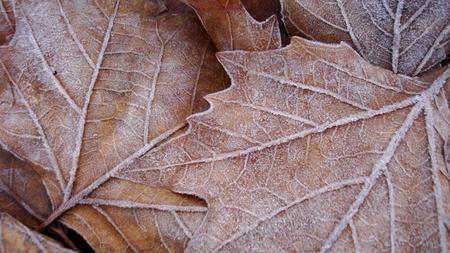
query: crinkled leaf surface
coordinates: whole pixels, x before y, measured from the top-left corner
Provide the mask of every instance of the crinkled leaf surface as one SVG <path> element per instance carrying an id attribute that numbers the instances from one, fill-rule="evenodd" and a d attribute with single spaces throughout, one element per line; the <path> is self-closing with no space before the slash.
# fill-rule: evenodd
<path id="1" fill-rule="evenodd" d="M 58 253 L 63 252 L 68 253 L 73 251 L 64 248 L 60 245 L 52 241 L 44 236 L 32 231 L 27 227 L 9 215 L 5 213 L 0 213 L 0 252 L 25 252 L 30 253 L 37 252 L 51 252 Z"/>
<path id="2" fill-rule="evenodd" d="M 124 180 L 115 179 L 99 188 L 90 196 L 84 199 L 73 209 L 60 216 L 60 221 L 81 233 L 94 248 L 97 252 L 122 252 L 127 249 L 142 252 L 163 252 L 167 251 L 180 252 L 184 247 L 186 235 L 189 239 L 204 215 L 201 208 L 203 204 L 197 200 L 174 194 L 166 190 L 147 187 Z M 44 172 L 40 167 L 31 165 L 22 161 L 2 149 L 0 155 L 1 188 L 0 197 L 0 211 L 8 213 L 30 227 L 36 227 L 50 215 L 52 206 L 45 190 L 56 186 L 57 182 L 47 182 L 43 180 L 52 180 L 51 176 L 38 176 L 35 170 Z M 197 208 L 190 209 L 183 206 L 191 206 L 196 204 Z M 183 213 L 183 211 L 195 211 L 191 213 Z M 55 228 L 51 227 L 50 231 L 55 232 Z"/>
<path id="3" fill-rule="evenodd" d="M 32 165 L 18 159 L 6 151 L 0 148 L 0 212 L 4 212 L 8 213 L 25 225 L 34 228 L 38 226 L 40 222 L 44 221 L 46 216 L 48 216 L 51 212 L 51 204 L 42 179 L 35 171 Z"/>
<path id="4" fill-rule="evenodd" d="M 11 0 L 1 0 L 0 3 L 0 45 L 7 43 L 12 38 L 15 31 L 15 26 L 14 7 L 13 3 L 15 3 Z"/>
<path id="5" fill-rule="evenodd" d="M 292 35 L 302 34 L 316 40 L 327 42 L 334 42 L 345 41 L 351 43 L 365 59 L 379 66 L 390 69 L 397 73 L 416 75 L 434 66 L 444 59 L 450 48 L 449 42 L 450 36 L 450 2 L 446 0 L 398 0 L 394 1 L 378 0 L 281 0 L 283 16 L 288 32 Z"/>
<path id="6" fill-rule="evenodd" d="M 427 252 L 445 251 L 448 247 L 449 231 L 445 228 L 450 212 L 450 197 L 449 176 L 444 168 L 448 162 L 444 156 L 443 147 L 448 140 L 450 114 L 445 92 L 449 90 L 450 68 L 441 74 L 432 84 L 396 74 L 368 63 L 347 45 L 325 45 L 294 37 L 291 45 L 283 49 L 261 52 L 236 51 L 219 53 L 219 58 L 232 79 L 232 85 L 228 90 L 207 96 L 213 107 L 208 111 L 191 117 L 189 132 L 151 151 L 122 172 L 121 176 L 145 183 L 167 186 L 178 192 L 193 194 L 205 199 L 208 204 L 208 213 L 205 221 L 189 243 L 188 252 L 208 252 L 212 251 L 235 252 Z"/>
<path id="7" fill-rule="evenodd" d="M 117 173 L 127 164 L 154 147 L 185 125 L 185 118 L 193 112 L 204 110 L 208 105 L 201 96 L 223 88 L 228 81 L 214 55 L 215 49 L 193 13 L 178 15 L 159 14 L 163 7 L 156 1 L 141 0 L 131 1 L 79 1 L 48 0 L 44 1 L 16 1 L 16 33 L 10 44 L 0 47 L 0 139 L 7 150 L 41 168 L 46 174 L 42 180 L 54 184 L 45 184 L 52 208 L 41 227 L 57 219 L 78 231 L 98 252 L 125 251 L 181 251 L 203 217 L 205 210 L 203 202 L 193 198 L 177 195 L 167 190 L 140 185 L 116 177 Z"/>
<path id="8" fill-rule="evenodd" d="M 198 15 L 204 26 L 214 42 L 217 48 L 221 51 L 241 49 L 241 50 L 258 51 L 279 48 L 281 44 L 280 30 L 276 16 L 272 16 L 263 22 L 259 22 L 250 15 L 242 4 L 240 0 L 181 0 L 192 7 Z"/>

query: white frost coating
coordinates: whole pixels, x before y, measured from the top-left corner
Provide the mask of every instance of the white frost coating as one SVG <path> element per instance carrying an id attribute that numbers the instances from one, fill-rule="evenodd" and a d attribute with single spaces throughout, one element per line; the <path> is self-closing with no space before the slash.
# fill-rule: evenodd
<path id="1" fill-rule="evenodd" d="M 416 76 L 439 64 L 445 58 L 446 52 L 445 44 L 450 38 L 449 24 L 450 26 L 450 3 L 446 0 L 401 0 L 393 1 L 381 0 L 371 1 L 349 0 L 281 0 L 283 19 L 290 35 L 299 35 L 303 33 L 316 40 L 321 40 L 335 43 L 343 40 L 353 44 L 354 48 L 367 60 L 377 65 L 388 69 L 392 69 L 394 73 L 399 73 Z M 346 24 L 346 31 L 340 28 Z"/>
<path id="2" fill-rule="evenodd" d="M 398 146 L 403 138 L 411 127 L 415 120 L 424 109 L 427 103 L 436 96 L 445 84 L 450 75 L 450 67 L 440 76 L 434 81 L 430 88 L 423 92 L 419 98 L 417 104 L 412 108 L 405 121 L 391 139 L 383 155 L 374 166 L 368 181 L 364 186 L 364 187 L 345 215 L 334 228 L 328 238 L 322 246 L 320 251 L 321 253 L 326 252 L 330 249 L 336 240 L 338 239 L 342 232 L 349 223 L 358 210 L 360 206 L 368 196 L 371 190 L 375 184 L 378 178 L 391 160 Z"/>
<path id="3" fill-rule="evenodd" d="M 3 62 L 0 59 L 0 64 L 9 79 L 13 85 L 19 96 L 23 102 L 39 134 L 50 160 L 51 164 L 56 175 L 57 180 L 61 189 L 64 189 L 65 181 L 62 175 L 62 172 L 57 161 L 54 153 L 49 144 L 45 133 L 40 123 L 38 118 L 25 98 L 22 92 L 17 84 L 13 79 Z"/>
<path id="4" fill-rule="evenodd" d="M 44 56 L 37 42 L 27 16 L 24 12 L 24 11 L 20 9 L 24 18 L 29 29 L 31 34 L 30 33 L 31 42 L 36 50 L 36 51 L 41 62 L 44 66 L 46 71 L 50 77 L 54 84 L 58 90 L 68 103 L 72 109 L 74 109 L 77 113 L 81 114 L 81 111 L 79 107 L 64 88 L 61 84 L 59 80 L 53 75 L 53 71 L 51 70 L 49 65 Z"/>
<path id="5" fill-rule="evenodd" d="M 36 237 L 30 230 L 26 229 L 25 231 L 20 231 L 22 232 L 28 235 L 28 236 L 38 248 L 41 252 L 46 252 L 44 253 L 48 252 L 44 246 L 39 239 L 39 238 Z"/>
<path id="6" fill-rule="evenodd" d="M 441 46 L 440 43 L 447 37 L 450 32 L 450 22 L 445 28 L 439 35 L 427 52 L 427 53 L 415 70 L 413 75 L 417 75 L 424 70 L 425 69 L 423 69 L 425 65 L 429 60 L 433 54 L 434 54 L 436 49 L 440 46 Z"/>
<path id="7" fill-rule="evenodd" d="M 137 253 L 140 251 L 135 248 L 135 247 L 129 240 L 122 230 L 120 228 L 108 214 L 104 210 L 97 206 L 93 205 L 93 208 L 97 211 L 103 216 L 107 219 L 107 220 L 114 228 L 124 240 L 127 244 L 127 245 L 133 252 Z"/>
<path id="8" fill-rule="evenodd" d="M 8 253 L 12 250 L 17 250 L 21 247 L 16 247 L 15 243 L 23 244 L 19 246 L 24 246 L 29 249 L 31 245 L 35 246 L 40 252 L 49 252 L 49 250 L 52 252 L 74 252 L 64 248 L 60 245 L 31 230 L 27 227 L 18 221 L 13 217 L 6 213 L 0 213 L 0 252 L 4 253 Z M 9 237 L 4 238 L 3 234 L 8 232 L 17 233 L 13 238 Z M 7 240 L 7 244 L 3 241 L 6 239 Z M 5 251 L 7 247 L 9 251 Z"/>
<path id="9" fill-rule="evenodd" d="M 186 206 L 170 205 L 152 204 L 140 203 L 132 201 L 113 200 L 93 198 L 85 198 L 79 202 L 79 204 L 96 205 L 107 206 L 111 206 L 125 208 L 136 208 L 149 209 L 153 209 L 161 211 L 167 211 L 174 212 L 172 211 L 181 212 L 206 212 L 208 208 L 196 206 Z"/>
<path id="10" fill-rule="evenodd" d="M 92 60 L 89 56 L 87 52 L 82 45 L 73 29 L 72 25 L 71 25 L 69 20 L 64 10 L 62 5 L 61 0 L 59 0 L 57 1 L 60 9 L 60 12 L 63 18 L 69 33 L 79 49 L 89 66 L 93 69 L 95 69 L 95 66 Z"/>
<path id="11" fill-rule="evenodd" d="M 10 27 L 11 29 L 13 26 L 13 25 L 7 14 L 7 12 L 3 5 L 3 1 L 0 1 L 0 14 L 1 12 L 4 17 L 6 21 Z"/>
<path id="12" fill-rule="evenodd" d="M 281 116 L 297 121 L 301 123 L 307 124 L 316 127 L 320 124 L 305 118 L 296 115 L 290 114 L 287 113 L 282 111 L 273 109 L 266 107 L 245 103 L 233 101 L 225 100 L 218 97 L 213 97 L 210 99 L 217 100 L 218 100 L 225 103 L 233 103 L 241 105 L 241 106 L 250 108 L 259 111 L 267 112 L 272 114 L 275 115 Z"/>
<path id="13" fill-rule="evenodd" d="M 161 170 L 176 166 L 189 165 L 199 163 L 215 162 L 248 154 L 278 145 L 314 134 L 321 133 L 328 129 L 371 118 L 380 115 L 395 111 L 412 105 L 418 101 L 418 97 L 413 97 L 391 105 L 382 108 L 377 110 L 369 110 L 351 115 L 332 122 L 327 122 L 318 126 L 318 127 L 308 129 L 304 131 L 284 137 L 265 143 L 261 145 L 242 150 L 219 154 L 211 158 L 193 160 L 186 162 L 161 166 L 152 168 L 134 169 L 129 170 L 129 172 Z M 167 144 L 175 141 L 182 136 L 169 140 Z M 156 147 L 155 151 L 159 149 Z"/>
<path id="14" fill-rule="evenodd" d="M 156 64 L 156 69 L 154 74 L 153 75 L 152 81 L 150 89 L 150 93 L 148 97 L 144 122 L 144 126 L 143 141 L 144 145 L 148 144 L 149 139 L 148 135 L 149 131 L 150 119 L 152 105 L 154 98 L 156 90 L 156 84 L 157 84 L 161 69 L 162 61 L 164 54 L 165 46 L 166 42 L 162 39 L 159 33 L 159 24 L 158 20 L 156 20 L 155 25 L 155 29 L 160 45 L 160 51 L 158 57 L 158 61 L 154 64 Z"/>
<path id="15" fill-rule="evenodd" d="M 353 29 L 348 18 L 346 11 L 343 4 L 341 0 L 336 0 L 338 4 L 341 14 L 343 17 L 347 27 L 347 31 L 348 31 L 350 36 L 358 51 L 360 51 L 362 50 L 361 45 L 358 39 L 355 35 L 353 31 Z"/>
<path id="16" fill-rule="evenodd" d="M 428 151 L 431 159 L 432 171 L 433 186 L 435 198 L 437 209 L 437 215 L 439 230 L 439 238 L 440 242 L 441 252 L 445 253 L 448 251 L 447 242 L 446 229 L 444 223 L 445 212 L 442 193 L 442 189 L 439 176 L 440 172 L 436 156 L 436 144 L 434 132 L 435 130 L 433 124 L 434 123 L 432 106 L 429 100 L 425 105 L 425 110 L 426 130 L 428 138 Z"/>
<path id="17" fill-rule="evenodd" d="M 117 13 L 119 8 L 120 0 L 116 0 L 114 11 L 112 15 L 109 19 L 108 27 L 105 34 L 101 49 L 98 56 L 97 63 L 93 72 L 91 78 L 83 108 L 81 114 L 81 118 L 79 121 L 78 130 L 74 154 L 74 157 L 72 161 L 72 167 L 70 170 L 68 183 L 66 187 L 62 189 L 64 193 L 64 201 L 66 201 L 70 198 L 72 191 L 77 171 L 79 161 L 80 157 L 81 147 L 84 134 L 85 124 L 88 109 L 90 102 L 91 97 L 93 93 L 94 87 L 97 80 L 100 68 L 103 62 L 104 55 L 110 39 L 112 30 Z"/>
<path id="18" fill-rule="evenodd" d="M 172 253 L 172 251 L 165 241 L 161 232 L 160 226 L 158 222 L 158 218 L 154 212 L 153 213 L 155 225 L 157 229 L 159 237 L 160 240 L 165 249 L 170 253 Z"/>
<path id="19" fill-rule="evenodd" d="M 251 231 L 264 222 L 274 217 L 278 214 L 289 209 L 290 208 L 301 203 L 305 201 L 313 198 L 325 193 L 338 190 L 348 186 L 362 184 L 366 183 L 368 179 L 365 177 L 359 177 L 361 178 L 356 178 L 348 180 L 343 181 L 338 183 L 333 183 L 326 185 L 326 186 L 311 192 L 307 194 L 301 198 L 295 200 L 287 205 L 275 210 L 264 217 L 261 217 L 257 223 L 253 224 L 246 229 L 237 233 L 233 235 L 228 239 L 224 241 L 213 250 L 215 253 L 228 244 L 236 240 Z"/>
<path id="20" fill-rule="evenodd" d="M 392 59 L 392 68 L 394 73 L 398 73 L 399 53 L 400 49 L 401 31 L 401 20 L 403 8 L 404 0 L 400 0 L 397 4 L 397 9 L 395 15 L 393 32 Z"/>
<path id="21" fill-rule="evenodd" d="M 326 252 L 331 248 L 334 242 L 338 239 L 342 232 L 348 225 L 354 215 L 358 210 L 360 206 L 368 196 L 371 190 L 375 184 L 378 178 L 391 160 L 393 156 L 395 151 L 403 138 L 423 109 L 423 104 L 416 104 L 408 115 L 406 120 L 391 139 L 381 158 L 377 162 L 375 165 L 367 183 L 365 184 L 363 189 L 360 193 L 347 212 L 335 228 L 323 245 L 320 251 L 321 253 Z"/>
<path id="22" fill-rule="evenodd" d="M 191 239 L 192 239 L 193 236 L 191 231 L 187 227 L 176 212 L 174 211 L 170 211 L 170 212 L 174 217 L 176 221 L 179 226 L 183 231 L 188 238 Z M 205 213 L 207 210 L 207 208 L 205 208 Z"/>
<path id="23" fill-rule="evenodd" d="M 386 167 L 383 171 L 384 176 L 385 175 L 387 183 L 388 189 L 389 200 L 390 218 L 390 237 L 391 245 L 390 243 L 391 249 L 391 253 L 395 253 L 395 248 L 396 244 L 395 240 L 396 236 L 395 217 L 396 217 L 395 206 L 395 202 L 394 187 L 392 182 L 392 178 L 387 168 Z"/>
<path id="24" fill-rule="evenodd" d="M 51 223 L 54 219 L 58 217 L 63 213 L 76 205 L 88 195 L 116 174 L 120 172 L 124 168 L 125 168 L 137 159 L 146 153 L 161 142 L 174 133 L 185 126 L 185 124 L 181 124 L 177 126 L 160 135 L 159 137 L 154 139 L 149 143 L 134 153 L 117 165 L 112 169 L 100 177 L 76 195 L 70 198 L 57 208 L 40 226 L 44 227 Z"/>
<path id="25" fill-rule="evenodd" d="M 349 224 L 349 226 L 351 230 L 352 237 L 355 247 L 355 253 L 361 253 L 361 246 L 359 240 L 356 226 L 354 224 L 352 220 Z"/>

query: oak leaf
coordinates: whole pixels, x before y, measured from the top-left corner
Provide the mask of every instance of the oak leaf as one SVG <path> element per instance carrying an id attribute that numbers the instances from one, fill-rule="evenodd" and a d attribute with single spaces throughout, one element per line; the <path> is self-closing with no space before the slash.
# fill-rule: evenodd
<path id="1" fill-rule="evenodd" d="M 263 22 L 256 21 L 247 11 L 240 0 L 181 0 L 190 6 L 194 9 L 211 38 L 214 42 L 219 51 L 235 50 L 239 49 L 241 50 L 258 51 L 278 48 L 281 47 L 281 39 L 280 30 L 276 16 L 272 16 Z"/>
<path id="2" fill-rule="evenodd" d="M 126 251 L 181 251 L 203 218 L 206 209 L 203 202 L 192 197 L 175 194 L 167 190 L 134 183 L 116 176 L 123 167 L 144 153 L 163 142 L 170 136 L 184 127 L 188 115 L 205 109 L 208 105 L 202 98 L 205 94 L 222 89 L 228 81 L 214 55 L 215 48 L 193 13 L 178 15 L 168 15 L 158 1 L 139 0 L 133 1 L 71 1 L 55 0 L 37 1 L 17 1 L 15 8 L 16 32 L 9 44 L 0 47 L 0 139 L 3 148 L 36 167 L 47 196 L 41 196 L 42 190 L 34 191 L 33 204 L 27 198 L 24 206 L 45 206 L 45 197 L 50 200 L 51 208 L 43 213 L 33 210 L 45 219 L 38 228 L 42 228 L 57 220 L 79 232 L 97 252 Z M 35 177 L 21 175 L 22 182 L 35 186 Z M 11 167 L 1 172 L 10 174 Z M 10 188 L 9 193 L 21 190 Z"/>
<path id="3" fill-rule="evenodd" d="M 276 50 L 260 52 L 237 51 L 218 53 L 219 59 L 232 79 L 232 85 L 228 90 L 207 96 L 212 109 L 189 118 L 190 128 L 186 134 L 164 144 L 144 155 L 120 173 L 121 177 L 155 186 L 165 186 L 177 192 L 190 194 L 204 198 L 209 205 L 206 219 L 188 245 L 187 252 L 373 252 L 445 252 L 448 247 L 449 232 L 446 228 L 450 211 L 450 187 L 443 147 L 448 140 L 450 115 L 446 93 L 450 88 L 450 67 L 431 83 L 396 74 L 368 63 L 346 44 L 328 45 L 293 37 L 290 46 Z"/>
<path id="4" fill-rule="evenodd" d="M 353 45 L 364 58 L 377 65 L 392 70 L 396 73 L 401 73 L 411 75 L 417 75 L 429 69 L 442 61 L 450 50 L 450 2 L 446 0 L 383 1 L 375 0 L 354 0 L 346 1 L 338 0 L 334 1 L 322 0 L 281 0 L 283 17 L 288 31 L 291 35 L 298 35 L 303 34 L 312 39 L 327 42 L 334 42 L 345 41 Z"/>
<path id="5" fill-rule="evenodd" d="M 75 252 L 64 248 L 49 238 L 30 230 L 30 229 L 9 215 L 5 213 L 0 213 L 0 251 L 3 252 L 28 252 L 26 253 L 41 252 L 68 253 Z"/>

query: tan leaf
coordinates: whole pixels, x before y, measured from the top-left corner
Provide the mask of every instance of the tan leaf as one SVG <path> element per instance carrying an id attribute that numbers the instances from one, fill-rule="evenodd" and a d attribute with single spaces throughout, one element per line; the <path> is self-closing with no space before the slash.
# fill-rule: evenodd
<path id="1" fill-rule="evenodd" d="M 167 190 L 148 187 L 124 180 L 113 179 L 98 189 L 90 196 L 82 200 L 78 206 L 62 215 L 60 221 L 81 233 L 98 252 L 122 252 L 129 248 L 134 251 L 145 252 L 163 252 L 167 251 L 180 252 L 184 249 L 186 238 L 190 238 L 205 214 L 204 204 L 193 198 L 177 195 Z M 0 150 L 0 173 L 1 177 L 0 186 L 0 211 L 8 213 L 31 227 L 35 227 L 51 214 L 51 204 L 44 189 L 52 187 L 51 185 L 44 186 L 41 178 L 32 169 L 39 169 L 19 160 L 4 150 Z M 55 232 L 54 227 L 49 230 Z M 44 179 L 51 178 L 43 176 Z"/>
<path id="2" fill-rule="evenodd" d="M 166 143 L 146 154 L 121 173 L 122 177 L 156 186 L 166 186 L 177 192 L 199 196 L 208 202 L 207 218 L 190 242 L 186 252 L 208 252 L 213 251 L 240 252 L 445 252 L 448 246 L 449 231 L 444 227 L 450 210 L 450 195 L 449 178 L 442 169 L 445 161 L 442 147 L 448 139 L 450 114 L 445 93 L 450 87 L 450 69 L 445 70 L 432 84 L 393 73 L 368 63 L 347 45 L 327 45 L 293 37 L 291 45 L 283 49 L 261 52 L 238 51 L 219 53 L 219 58 L 232 79 L 232 88 L 206 97 L 212 105 L 210 111 L 190 117 L 190 132 Z"/>
<path id="3" fill-rule="evenodd" d="M 256 51 L 279 48 L 281 44 L 280 30 L 276 16 L 272 16 L 263 22 L 256 21 L 247 11 L 239 0 L 181 0 L 192 7 L 196 12 L 219 51 L 234 50 L 239 49 L 243 50 Z"/>
<path id="4" fill-rule="evenodd" d="M 0 45 L 5 44 L 11 39 L 15 31 L 15 19 L 13 10 L 14 8 L 13 2 L 10 0 L 0 0 Z"/>
<path id="5" fill-rule="evenodd" d="M 45 217 L 51 213 L 51 203 L 47 196 L 46 188 L 40 177 L 33 169 L 31 165 L 18 159 L 4 150 L 0 148 L 0 212 L 7 212 L 22 223 L 30 227 L 37 227 L 39 223 L 45 220 Z"/>
<path id="6" fill-rule="evenodd" d="M 53 208 L 41 227 L 58 220 L 75 229 L 98 251 L 123 251 L 127 249 L 138 251 L 181 251 L 205 213 L 204 203 L 196 199 L 175 194 L 167 190 L 145 186 L 115 177 L 122 168 L 184 127 L 187 115 L 206 109 L 208 105 L 201 96 L 224 88 L 228 81 L 214 55 L 215 48 L 193 13 L 178 15 L 159 14 L 164 8 L 156 1 L 141 0 L 131 1 L 63 1 L 57 0 L 35 1 L 19 1 L 16 5 L 16 34 L 9 44 L 0 48 L 0 138 L 6 148 L 16 155 L 36 165 L 45 173 L 40 173 L 44 182 L 54 182 L 45 186 Z"/>
<path id="7" fill-rule="evenodd" d="M 450 53 L 450 2 L 446 0 L 383 1 L 375 0 L 352 0 L 348 1 L 336 0 L 281 0 L 284 19 L 288 32 L 292 35 L 305 35 L 313 39 L 328 42 L 334 42 L 345 41 L 353 45 L 362 56 L 369 61 L 379 66 L 390 69 L 397 73 L 412 75 L 417 75 L 436 65 L 446 57 L 446 51 Z"/>
<path id="8" fill-rule="evenodd" d="M 56 252 L 54 253 L 66 252 L 68 253 L 73 251 L 64 248 L 58 244 L 52 241 L 48 238 L 42 235 L 32 231 L 9 215 L 5 213 L 0 213 L 0 252 L 18 252 L 16 253 L 25 252 L 29 253 L 38 252 Z"/>

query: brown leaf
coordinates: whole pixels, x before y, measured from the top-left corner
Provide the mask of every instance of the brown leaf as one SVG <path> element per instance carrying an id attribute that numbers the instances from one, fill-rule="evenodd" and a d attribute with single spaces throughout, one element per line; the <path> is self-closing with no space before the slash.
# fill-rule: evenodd
<path id="1" fill-rule="evenodd" d="M 264 21 L 274 15 L 279 16 L 281 15 L 281 11 L 280 2 L 279 0 L 241 0 L 242 3 L 245 7 L 248 12 L 256 19 L 260 21 Z"/>
<path id="2" fill-rule="evenodd" d="M 274 15 L 281 16 L 281 9 L 279 0 L 241 0 L 241 2 L 244 6 L 246 10 L 250 13 L 252 17 L 259 21 L 264 21 Z M 189 6 L 180 1 L 183 0 L 162 0 L 164 4 L 171 13 L 182 13 L 192 10 Z"/>
<path id="3" fill-rule="evenodd" d="M 22 223 L 30 227 L 37 227 L 51 212 L 51 205 L 50 200 L 47 196 L 46 188 L 39 175 L 34 170 L 32 165 L 18 159 L 6 151 L 0 148 L 0 212 L 7 212 Z"/>
<path id="4" fill-rule="evenodd" d="M 305 35 L 316 40 L 336 43 L 340 41 L 345 41 L 353 45 L 364 58 L 377 65 L 404 74 L 417 75 L 436 65 L 446 57 L 446 51 L 450 53 L 450 2 L 446 0 L 439 0 L 433 1 L 429 0 L 399 1 L 357 0 L 344 1 L 312 0 L 281 0 L 284 19 L 288 32 L 292 35 Z"/>
<path id="5" fill-rule="evenodd" d="M 239 51 L 219 53 L 219 58 L 232 79 L 232 88 L 206 97 L 212 105 L 210 111 L 190 117 L 190 132 L 151 151 L 122 171 L 121 176 L 152 185 L 171 187 L 174 191 L 199 196 L 208 202 L 207 218 L 190 242 L 186 252 L 224 251 L 229 252 L 414 252 L 443 252 L 447 249 L 449 233 L 445 226 L 450 209 L 450 195 L 449 178 L 442 169 L 445 162 L 442 146 L 448 139 L 450 114 L 445 93 L 450 87 L 450 68 L 431 84 L 394 73 L 369 64 L 347 45 L 326 45 L 294 37 L 291 45 L 286 48 L 262 52 L 249 52 Z"/>
<path id="6" fill-rule="evenodd" d="M 178 14 L 185 13 L 191 11 L 192 11 L 190 7 L 185 4 L 180 1 L 182 0 L 162 0 L 162 1 L 164 5 L 170 13 Z"/>
<path id="7" fill-rule="evenodd" d="M 13 35 L 15 31 L 15 23 L 14 10 L 13 12 L 14 7 L 13 2 L 10 0 L 0 0 L 0 45 L 7 44 L 5 43 L 9 42 Z"/>
<path id="8" fill-rule="evenodd" d="M 247 12 L 245 8 L 239 0 L 181 0 L 192 7 L 196 12 L 219 51 L 234 50 L 239 49 L 243 50 L 256 51 L 279 48 L 281 45 L 280 31 L 276 17 L 272 16 L 263 22 L 258 22 Z"/>
<path id="9" fill-rule="evenodd" d="M 38 252 L 56 252 L 54 253 L 66 252 L 68 253 L 73 251 L 64 248 L 58 244 L 52 241 L 48 238 L 42 235 L 32 231 L 9 215 L 5 213 L 0 213 L 0 252 L 25 252 L 29 253 Z"/>
<path id="10" fill-rule="evenodd" d="M 43 181 L 54 183 L 44 185 L 53 207 L 41 227 L 58 220 L 73 228 L 86 238 L 94 249 L 100 252 L 132 250 L 139 251 L 151 248 L 153 252 L 170 250 L 181 251 L 205 214 L 204 203 L 194 198 L 178 195 L 167 190 L 140 185 L 115 176 L 123 167 L 162 142 L 186 124 L 185 118 L 192 113 L 204 110 L 208 105 L 201 96 L 224 88 L 228 81 L 214 56 L 215 48 L 193 14 L 173 15 L 161 14 L 163 7 L 156 1 L 141 0 L 131 1 L 61 1 L 57 0 L 35 1 L 18 1 L 16 8 L 17 31 L 9 45 L 0 47 L 0 135 L 2 145 L 19 157 L 33 163 L 45 173 L 40 173 Z M 33 199 L 44 198 L 39 191 Z"/>

